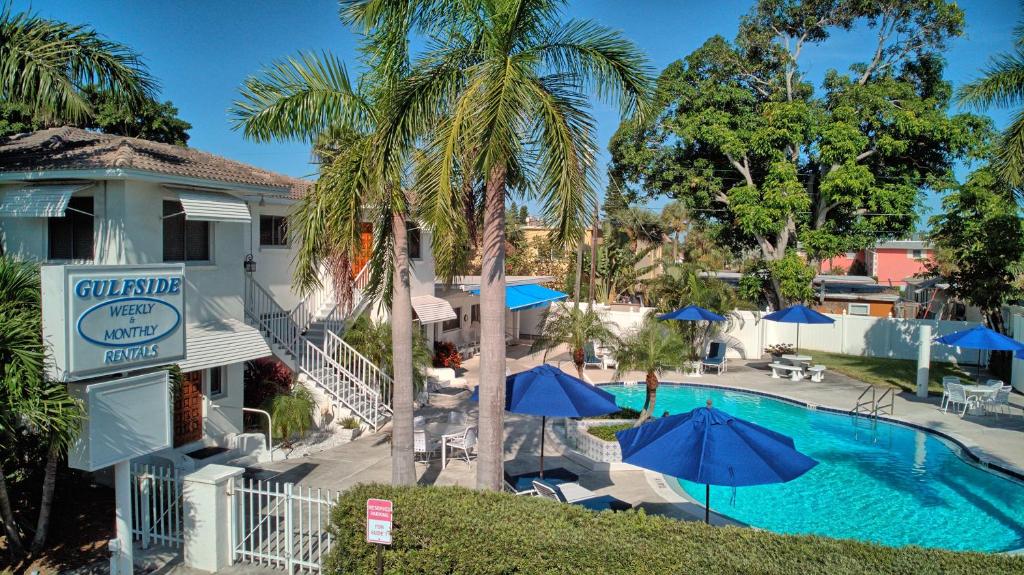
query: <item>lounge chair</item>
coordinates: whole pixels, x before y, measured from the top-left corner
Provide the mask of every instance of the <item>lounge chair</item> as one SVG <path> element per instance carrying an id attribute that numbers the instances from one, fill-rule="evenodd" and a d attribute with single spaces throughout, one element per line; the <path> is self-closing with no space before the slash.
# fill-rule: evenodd
<path id="1" fill-rule="evenodd" d="M 608 495 L 602 496 L 581 486 L 577 483 L 566 483 L 555 485 L 536 479 L 533 484 L 538 495 L 557 501 L 577 505 L 593 511 L 603 511 L 607 510 L 620 511 L 631 509 L 633 505 Z"/>
<path id="2" fill-rule="evenodd" d="M 726 355 L 727 347 L 724 342 L 711 342 L 708 354 L 701 362 L 703 367 L 715 369 L 717 374 L 727 371 L 727 362 Z"/>
<path id="3" fill-rule="evenodd" d="M 584 346 L 584 368 L 591 367 L 602 367 L 603 365 L 602 359 L 597 355 L 595 346 L 593 342 L 587 342 Z"/>

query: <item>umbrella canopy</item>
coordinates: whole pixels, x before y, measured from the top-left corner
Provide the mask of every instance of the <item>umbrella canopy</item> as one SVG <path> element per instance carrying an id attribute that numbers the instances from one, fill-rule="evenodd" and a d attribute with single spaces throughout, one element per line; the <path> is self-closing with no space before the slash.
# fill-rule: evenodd
<path id="1" fill-rule="evenodd" d="M 835 320 L 810 308 L 799 304 L 765 315 L 763 319 L 783 323 L 797 323 L 797 338 L 796 347 L 799 351 L 799 346 L 800 324 L 825 324 L 834 323 Z"/>
<path id="2" fill-rule="evenodd" d="M 612 413 L 619 410 L 614 395 L 550 365 L 544 364 L 528 370 L 511 375 L 506 378 L 506 388 L 505 409 L 510 412 L 538 416 L 542 417 L 540 468 L 540 475 L 543 479 L 544 433 L 547 417 L 586 417 Z M 471 396 L 471 401 L 479 401 L 479 386 Z"/>
<path id="3" fill-rule="evenodd" d="M 686 413 L 656 419 L 639 427 L 620 431 L 616 435 L 622 451 L 622 461 L 676 477 L 706 485 L 743 486 L 787 482 L 802 475 L 817 465 L 817 461 L 796 450 L 793 440 L 789 437 L 713 408 L 709 399 L 707 407 L 698 408 Z M 710 519 L 706 499 L 706 521 Z M 706 498 L 709 498 L 710 488 L 706 487 Z"/>
<path id="4" fill-rule="evenodd" d="M 1024 344 L 984 326 L 980 325 L 969 329 L 958 331 L 938 338 L 934 341 L 947 345 L 962 347 L 971 349 L 1020 351 L 1024 350 Z"/>
<path id="5" fill-rule="evenodd" d="M 725 321 L 725 317 L 704 308 L 694 305 L 689 305 L 680 309 L 658 316 L 658 319 L 665 320 L 694 321 Z"/>
<path id="6" fill-rule="evenodd" d="M 978 350 L 977 381 L 981 380 L 981 350 L 996 350 L 1015 351 L 1018 358 L 1024 359 L 1024 345 L 1013 339 L 984 326 L 979 325 L 969 329 L 958 331 L 935 339 L 935 341 L 946 345 Z"/>

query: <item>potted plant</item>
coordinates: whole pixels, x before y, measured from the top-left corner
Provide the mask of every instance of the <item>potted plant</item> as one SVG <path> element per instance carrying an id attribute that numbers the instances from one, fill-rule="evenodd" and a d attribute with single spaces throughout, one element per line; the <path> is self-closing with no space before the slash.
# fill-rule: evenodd
<path id="1" fill-rule="evenodd" d="M 352 416 L 343 418 L 339 422 L 340 430 L 338 433 L 340 437 L 343 441 L 350 442 L 359 436 L 362 430 L 358 418 Z"/>
<path id="2" fill-rule="evenodd" d="M 782 355 L 789 355 L 795 353 L 795 347 L 789 344 L 776 344 L 765 347 L 764 351 L 771 356 L 773 362 L 780 362 Z"/>

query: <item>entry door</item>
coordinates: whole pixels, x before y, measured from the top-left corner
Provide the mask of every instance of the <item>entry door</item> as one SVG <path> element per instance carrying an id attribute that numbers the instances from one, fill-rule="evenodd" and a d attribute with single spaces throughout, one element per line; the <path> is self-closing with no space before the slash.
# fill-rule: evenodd
<path id="1" fill-rule="evenodd" d="M 372 224 L 364 222 L 360 224 L 360 245 L 358 253 L 355 256 L 351 267 L 353 278 L 355 278 L 368 261 L 372 252 L 373 241 Z"/>
<path id="2" fill-rule="evenodd" d="M 202 371 L 194 371 L 183 374 L 182 383 L 175 402 L 174 419 L 174 446 L 177 447 L 191 442 L 200 440 L 202 436 L 203 399 L 202 388 Z"/>

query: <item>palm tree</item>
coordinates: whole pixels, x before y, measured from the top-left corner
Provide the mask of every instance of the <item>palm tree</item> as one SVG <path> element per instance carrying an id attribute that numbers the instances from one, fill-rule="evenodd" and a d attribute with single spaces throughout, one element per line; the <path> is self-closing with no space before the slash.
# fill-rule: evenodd
<path id="1" fill-rule="evenodd" d="M 423 28 L 426 19 L 418 18 L 424 5 L 445 7 L 429 25 L 440 32 L 397 90 L 390 126 L 382 130 L 393 139 L 408 141 L 432 130 L 417 173 L 417 189 L 427 224 L 434 230 L 434 257 L 443 275 L 453 275 L 461 268 L 467 236 L 464 191 L 457 178 L 460 171 L 479 176 L 484 183 L 481 300 L 480 428 L 477 487 L 496 490 L 502 489 L 505 355 L 505 202 L 510 191 L 538 197 L 548 219 L 555 224 L 555 239 L 572 246 L 579 240 L 594 200 L 594 120 L 589 111 L 589 94 L 619 102 L 624 117 L 645 106 L 651 85 L 650 72 L 640 51 L 614 31 L 588 21 L 560 21 L 564 0 L 473 0 L 429 2 L 411 1 L 400 4 L 407 21 Z M 379 25 L 381 1 L 363 0 L 363 25 Z"/>
<path id="2" fill-rule="evenodd" d="M 664 264 L 662 273 L 657 277 L 647 282 L 650 302 L 660 314 L 690 305 L 696 305 L 715 312 L 725 317 L 727 322 L 672 322 L 688 347 L 687 358 L 691 360 L 699 359 L 703 346 L 717 330 L 728 330 L 732 322 L 740 320 L 740 316 L 735 312 L 738 301 L 735 289 L 717 278 L 701 277 L 699 266 L 685 262 L 676 264 Z"/>
<path id="3" fill-rule="evenodd" d="M 678 258 L 679 248 L 681 244 L 681 232 L 687 229 L 689 220 L 688 210 L 684 204 L 677 199 L 665 205 L 662 210 L 661 215 L 662 224 L 666 230 L 671 230 L 674 235 L 672 247 L 672 262 L 679 262 Z"/>
<path id="4" fill-rule="evenodd" d="M 35 116 L 49 123 L 78 122 L 92 116 L 93 112 L 83 87 L 90 85 L 102 91 L 108 91 L 132 105 L 141 105 L 152 97 L 157 85 L 149 75 L 139 56 L 127 46 L 103 38 L 90 27 L 45 19 L 27 12 L 12 13 L 10 2 L 0 7 L 0 99 L 10 103 L 27 105 Z"/>
<path id="5" fill-rule="evenodd" d="M 547 353 L 552 347 L 563 344 L 570 348 L 573 361 L 577 369 L 578 375 L 582 380 L 584 372 L 585 347 L 588 342 L 596 342 L 613 343 L 615 339 L 609 324 L 600 313 L 591 307 L 584 309 L 574 305 L 556 306 L 552 305 L 544 314 L 541 321 L 542 333 L 532 346 L 533 351 L 544 349 L 544 360 L 546 361 Z"/>
<path id="6" fill-rule="evenodd" d="M 342 338 L 360 353 L 385 371 L 390 373 L 393 369 L 394 347 L 391 342 L 393 336 L 389 323 L 375 322 L 366 315 L 361 315 L 356 320 L 345 332 Z M 426 343 L 426 339 L 421 332 L 417 331 L 413 335 L 413 372 L 414 392 L 418 394 L 426 385 L 427 369 L 431 366 L 432 354 Z"/>
<path id="7" fill-rule="evenodd" d="M 318 56 L 305 54 L 273 64 L 259 75 L 248 78 L 241 89 L 241 99 L 232 106 L 235 124 L 250 140 L 297 140 L 315 144 L 322 158 L 319 178 L 292 215 L 293 228 L 302 239 L 293 280 L 303 292 L 319 287 L 321 269 L 338 269 L 337 263 L 351 261 L 359 249 L 360 221 L 385 222 L 374 227 L 370 288 L 374 297 L 390 305 L 393 354 L 392 482 L 398 486 L 416 483 L 413 455 L 413 336 L 407 227 L 410 216 L 410 202 L 401 183 L 400 162 L 406 151 L 394 150 L 395 164 L 380 163 L 380 147 L 389 143 L 375 131 L 389 98 L 390 72 L 369 70 L 360 89 L 350 80 L 342 61 L 327 53 Z M 351 282 L 351 274 L 335 273 L 336 282 Z"/>
<path id="8" fill-rule="evenodd" d="M 615 355 L 617 362 L 615 378 L 619 380 L 626 372 L 637 371 L 646 373 L 646 397 L 644 407 L 636 423 L 637 427 L 651 417 L 655 408 L 657 389 L 659 382 L 658 378 L 666 371 L 678 368 L 686 352 L 686 344 L 677 332 L 658 320 L 652 315 L 648 315 L 640 326 L 627 335 L 616 348 Z"/>
<path id="9" fill-rule="evenodd" d="M 1013 121 L 1003 134 L 996 151 L 996 156 L 993 162 L 1006 182 L 1016 189 L 1024 185 L 1024 108 L 1020 108 L 1024 102 L 1024 21 L 1016 26 L 1014 33 L 1015 40 L 1013 50 L 994 56 L 985 70 L 983 77 L 962 87 L 958 95 L 959 103 L 980 109 L 995 106 L 999 108 L 1016 108 Z"/>
<path id="10" fill-rule="evenodd" d="M 39 514 L 31 549 L 38 552 L 45 543 L 56 480 L 57 465 L 62 455 L 77 435 L 82 415 L 80 405 L 69 396 L 64 385 L 46 380 L 44 369 L 46 349 L 41 336 L 40 282 L 38 268 L 33 264 L 16 261 L 7 256 L 0 256 L 0 447 L 0 460 L 19 460 L 12 456 L 19 443 L 16 438 L 31 437 L 46 453 Z M 21 533 L 14 519 L 3 469 L 0 467 L 0 519 L 4 526 L 9 547 L 17 554 L 23 551 Z"/>

